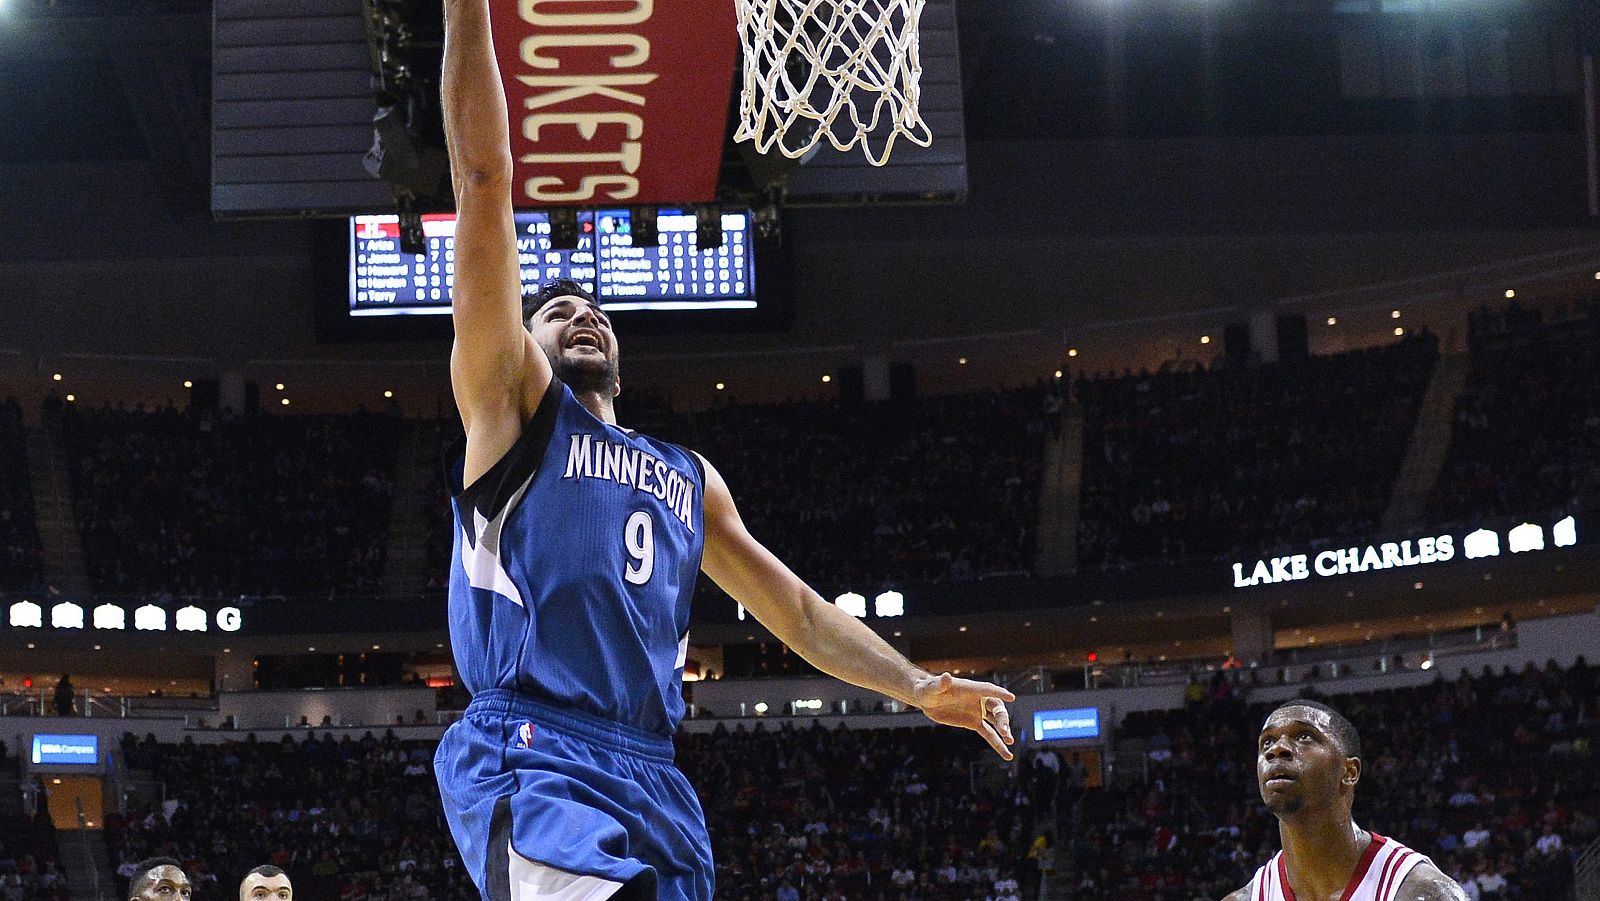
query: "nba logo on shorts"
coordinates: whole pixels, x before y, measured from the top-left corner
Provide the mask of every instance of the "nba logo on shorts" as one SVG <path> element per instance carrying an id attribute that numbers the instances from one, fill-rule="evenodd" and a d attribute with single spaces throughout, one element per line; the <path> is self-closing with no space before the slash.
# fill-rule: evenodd
<path id="1" fill-rule="evenodd" d="M 533 737 L 533 727 L 531 722 L 523 722 L 518 726 L 517 733 L 517 745 L 522 748 L 531 748 Z"/>

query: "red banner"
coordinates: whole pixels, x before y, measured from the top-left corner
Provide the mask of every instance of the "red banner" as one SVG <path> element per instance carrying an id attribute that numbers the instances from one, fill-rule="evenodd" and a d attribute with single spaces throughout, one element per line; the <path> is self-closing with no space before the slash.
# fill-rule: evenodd
<path id="1" fill-rule="evenodd" d="M 508 103 L 514 170 L 514 204 L 520 208 L 566 205 L 654 204 L 713 200 L 727 125 L 727 114 L 738 40 L 733 4 L 720 0 L 491 0 L 494 41 Z"/>

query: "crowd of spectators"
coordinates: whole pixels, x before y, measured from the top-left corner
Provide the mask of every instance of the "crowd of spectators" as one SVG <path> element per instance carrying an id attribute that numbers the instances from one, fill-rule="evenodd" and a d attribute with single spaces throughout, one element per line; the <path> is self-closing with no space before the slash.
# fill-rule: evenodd
<path id="1" fill-rule="evenodd" d="M 41 547 L 37 528 L 28 466 L 22 409 L 14 397 L 7 397 L 0 405 L 0 472 L 6 474 L 0 480 L 0 591 L 35 588 L 42 578 Z"/>
<path id="2" fill-rule="evenodd" d="M 393 475 L 401 424 L 392 417 L 364 412 L 339 416 L 259 415 L 241 416 L 138 406 L 83 409 L 73 404 L 58 413 L 68 453 L 88 575 L 95 591 L 111 593 L 169 592 L 186 595 L 354 593 L 376 589 L 383 571 Z"/>
<path id="3" fill-rule="evenodd" d="M 1412 688 L 1339 696 L 1328 701 L 1353 721 L 1361 736 L 1365 760 L 1353 815 L 1360 826 L 1400 841 L 1431 857 L 1444 872 L 1461 882 L 1473 901 L 1570 899 L 1575 854 L 1600 834 L 1600 767 L 1595 766 L 1596 741 L 1600 736 L 1600 674 L 1580 658 L 1575 666 L 1483 674 Z M 1122 738 L 1137 742 L 1143 756 L 1142 773 L 1103 792 L 1084 793 L 1076 806 L 1075 827 L 1057 869 L 1083 901 L 1181 901 L 1192 898 L 1219 898 L 1244 884 L 1278 847 L 1277 823 L 1260 802 L 1253 766 L 1254 739 L 1272 705 L 1246 704 L 1231 693 L 1198 698 L 1184 710 L 1129 714 L 1121 726 Z"/>
<path id="4" fill-rule="evenodd" d="M 1208 690 L 1189 693 L 1184 709 L 1132 713 L 1117 729 L 1119 765 L 1108 783 L 1046 748 L 1023 749 L 1014 768 L 1002 765 L 975 735 L 917 728 L 847 730 L 785 724 L 678 735 L 678 763 L 698 791 L 714 846 L 719 899 L 797 901 L 1017 901 L 1066 894 L 1081 901 L 1183 901 L 1220 898 L 1243 884 L 1280 846 L 1276 821 L 1260 802 L 1253 766 L 1255 737 L 1272 704 L 1245 703 L 1236 680 L 1220 675 Z M 1574 666 L 1494 673 L 1330 699 L 1361 731 L 1364 764 L 1354 812 L 1358 824 L 1426 853 L 1476 901 L 1569 899 L 1576 854 L 1600 835 L 1600 768 L 1593 765 L 1600 728 L 1600 673 L 1580 658 Z M 107 821 L 108 839 L 122 869 L 154 853 L 178 857 L 195 883 L 197 901 L 222 898 L 249 867 L 269 862 L 290 871 L 303 898 L 475 898 L 447 836 L 432 775 L 432 743 L 371 736 L 339 739 L 313 732 L 298 740 L 168 745 L 126 737 L 121 746 L 132 775 L 162 780 L 168 800 Z"/>
<path id="5" fill-rule="evenodd" d="M 718 898 L 740 901 L 777 898 L 786 901 L 835 901 L 847 898 L 916 899 L 920 901 L 976 901 L 1037 896 L 1040 850 L 1054 826 L 1053 780 L 1013 778 L 1001 771 L 987 745 L 967 732 L 932 733 L 926 729 L 830 730 L 816 727 L 724 731 L 680 736 L 679 765 L 699 790 L 716 856 Z"/>
<path id="6" fill-rule="evenodd" d="M 443 819 L 431 763 L 434 743 L 401 741 L 391 734 L 339 740 L 312 732 L 300 740 L 286 738 L 281 742 L 243 741 L 220 745 L 166 744 L 125 735 L 121 748 L 130 771 L 165 783 L 165 802 L 158 799 L 106 820 L 107 843 L 124 881 L 137 861 L 154 855 L 180 859 L 195 888 L 194 901 L 233 899 L 240 879 L 254 865 L 274 864 L 292 875 L 298 897 L 311 901 L 412 901 L 477 898 L 462 868 Z"/>
<path id="7" fill-rule="evenodd" d="M 1429 503 L 1431 518 L 1436 522 L 1477 524 L 1526 518 L 1547 525 L 1592 506 L 1600 495 L 1600 351 L 1596 345 L 1597 318 L 1542 325 L 1537 311 L 1510 308 L 1504 311 L 1481 311 L 1475 319 L 1472 371 L 1456 406 L 1449 451 Z"/>
<path id="8" fill-rule="evenodd" d="M 1039 383 L 1022 388 L 852 405 L 823 401 L 762 405 L 731 404 L 694 418 L 692 434 L 664 436 L 694 446 L 722 472 L 751 532 L 804 577 L 824 587 L 861 590 L 906 582 L 963 581 L 995 574 L 1032 571 L 1036 549 L 1037 512 L 1045 445 L 1061 409 L 1055 384 Z"/>
<path id="9" fill-rule="evenodd" d="M 1055 384 L 1040 383 L 1020 388 L 956 395 L 853 404 L 828 399 L 766 404 L 727 403 L 699 413 L 673 413 L 664 398 L 622 396 L 618 415 L 629 427 L 701 452 L 723 475 L 751 533 L 820 590 L 864 590 L 912 582 L 958 581 L 1033 570 L 1036 547 L 1037 509 L 1046 440 L 1059 423 L 1061 401 Z M 430 585 L 443 585 L 451 546 L 449 499 L 442 477 L 428 496 Z M 440 431 L 446 441 L 460 432 L 449 423 Z"/>
<path id="10" fill-rule="evenodd" d="M 0 815 L 0 899 L 7 901 L 67 901 L 68 893 L 66 876 L 57 860 L 56 834 L 49 819 L 42 808 L 32 817 L 16 813 Z"/>
<path id="11" fill-rule="evenodd" d="M 1140 564 L 1245 558 L 1280 548 L 1352 543 L 1378 529 L 1437 356 L 1437 340 L 1425 330 L 1387 347 L 1253 367 L 1223 367 L 1079 380 L 1074 387 L 1084 414 L 1083 469 L 1078 546 L 1080 568 L 1113 569 Z"/>

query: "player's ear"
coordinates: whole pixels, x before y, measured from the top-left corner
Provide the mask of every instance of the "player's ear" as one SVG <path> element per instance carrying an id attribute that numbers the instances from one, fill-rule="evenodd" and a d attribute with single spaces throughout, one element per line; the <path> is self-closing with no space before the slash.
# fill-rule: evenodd
<path id="1" fill-rule="evenodd" d="M 1361 775 L 1362 767 L 1362 761 L 1356 757 L 1346 757 L 1344 764 L 1344 771 L 1342 783 L 1353 787 L 1358 783 Z"/>

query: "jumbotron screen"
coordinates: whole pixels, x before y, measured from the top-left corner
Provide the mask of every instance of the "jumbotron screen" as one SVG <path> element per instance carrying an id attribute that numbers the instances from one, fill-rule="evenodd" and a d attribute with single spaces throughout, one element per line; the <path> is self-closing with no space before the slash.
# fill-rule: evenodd
<path id="1" fill-rule="evenodd" d="M 757 308 L 751 214 L 743 211 L 721 213 L 722 246 L 701 251 L 696 240 L 696 216 L 688 211 L 660 210 L 657 215 L 657 240 L 653 245 L 635 246 L 631 213 L 625 209 L 579 212 L 577 249 L 557 250 L 551 247 L 549 216 L 541 212 L 516 213 L 515 221 L 523 287 L 526 292 L 557 278 L 570 278 L 593 291 L 607 311 L 751 310 Z M 413 255 L 401 251 L 398 217 L 391 215 L 359 216 L 350 219 L 349 312 L 352 317 L 370 317 L 449 314 L 455 269 L 454 214 L 424 215 L 427 254 Z"/>

